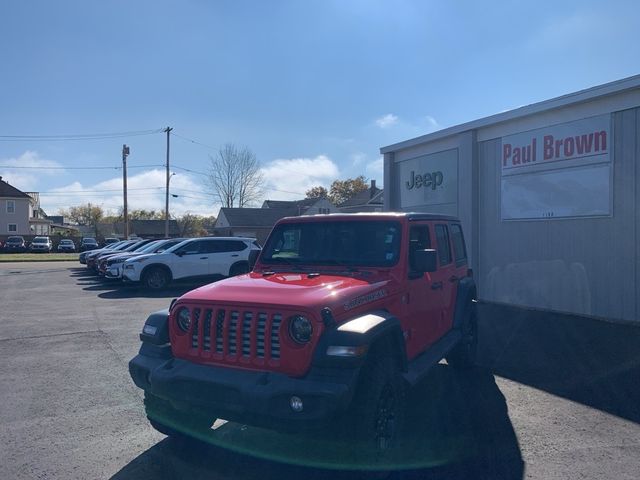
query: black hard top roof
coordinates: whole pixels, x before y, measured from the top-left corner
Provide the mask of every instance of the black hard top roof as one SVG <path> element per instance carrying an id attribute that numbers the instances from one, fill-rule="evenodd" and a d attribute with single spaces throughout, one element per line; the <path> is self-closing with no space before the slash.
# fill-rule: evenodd
<path id="1" fill-rule="evenodd" d="M 330 220 L 352 220 L 356 218 L 387 219 L 405 218 L 409 221 L 422 221 L 437 220 L 455 222 L 461 221 L 457 217 L 432 213 L 408 212 L 362 212 L 360 213 L 339 213 L 286 217 L 282 219 L 288 222 L 297 221 L 316 221 L 320 218 Z"/>

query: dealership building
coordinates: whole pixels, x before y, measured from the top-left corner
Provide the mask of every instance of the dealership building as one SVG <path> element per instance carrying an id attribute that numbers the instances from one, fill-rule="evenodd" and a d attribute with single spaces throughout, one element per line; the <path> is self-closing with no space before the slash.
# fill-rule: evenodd
<path id="1" fill-rule="evenodd" d="M 452 127 L 382 148 L 384 159 L 385 210 L 431 212 L 458 216 L 463 224 L 479 297 L 483 301 L 590 316 L 620 321 L 640 322 L 640 75 L 610 83 Z"/>

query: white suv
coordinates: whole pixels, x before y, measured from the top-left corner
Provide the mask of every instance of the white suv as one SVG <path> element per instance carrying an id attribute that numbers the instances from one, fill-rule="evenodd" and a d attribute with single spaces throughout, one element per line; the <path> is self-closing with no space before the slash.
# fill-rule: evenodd
<path id="1" fill-rule="evenodd" d="M 122 279 L 126 282 L 140 282 L 146 287 L 152 289 L 160 289 L 166 287 L 172 280 L 206 278 L 233 276 L 249 272 L 261 249 L 255 238 L 235 237 L 204 237 L 186 240 L 166 250 L 162 253 L 143 255 L 129 259 L 124 262 Z"/>

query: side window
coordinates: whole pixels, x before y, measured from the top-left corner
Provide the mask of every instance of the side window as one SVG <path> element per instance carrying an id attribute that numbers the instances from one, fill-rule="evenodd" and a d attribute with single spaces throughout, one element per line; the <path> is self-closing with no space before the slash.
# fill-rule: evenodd
<path id="1" fill-rule="evenodd" d="M 222 251 L 227 252 L 237 252 L 242 251 L 249 247 L 243 242 L 239 240 L 230 240 L 224 242 L 223 249 Z"/>
<path id="2" fill-rule="evenodd" d="M 441 266 L 449 264 L 452 260 L 448 233 L 446 225 L 437 224 L 435 227 L 439 265 Z"/>
<path id="3" fill-rule="evenodd" d="M 459 266 L 463 265 L 467 263 L 467 256 L 466 252 L 464 239 L 462 231 L 461 226 L 457 224 L 450 224 L 451 237 L 451 241 L 452 240 L 456 265 Z"/>
<path id="4" fill-rule="evenodd" d="M 181 247 L 176 253 L 181 253 L 179 254 L 185 255 L 196 254 L 201 253 L 201 247 L 202 241 L 193 241 L 195 242 L 190 242 L 187 244 Z"/>
<path id="5" fill-rule="evenodd" d="M 204 240 L 200 243 L 202 243 L 201 253 L 218 253 L 224 250 L 222 248 L 223 241 L 217 240 Z"/>
<path id="6" fill-rule="evenodd" d="M 422 250 L 431 248 L 430 234 L 428 225 L 418 225 L 410 227 L 409 242 L 409 262 L 410 270 L 414 271 L 417 270 L 414 263 L 415 259 L 415 252 L 418 250 Z"/>

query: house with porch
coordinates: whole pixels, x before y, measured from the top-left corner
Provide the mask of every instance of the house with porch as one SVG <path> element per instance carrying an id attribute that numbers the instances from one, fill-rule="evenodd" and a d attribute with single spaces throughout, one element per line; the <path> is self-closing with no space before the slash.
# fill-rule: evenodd
<path id="1" fill-rule="evenodd" d="M 51 222 L 46 216 L 40 207 L 39 197 L 39 193 L 35 192 L 24 192 L 11 185 L 0 177 L 0 235 L 17 235 L 26 236 L 49 235 Z"/>

